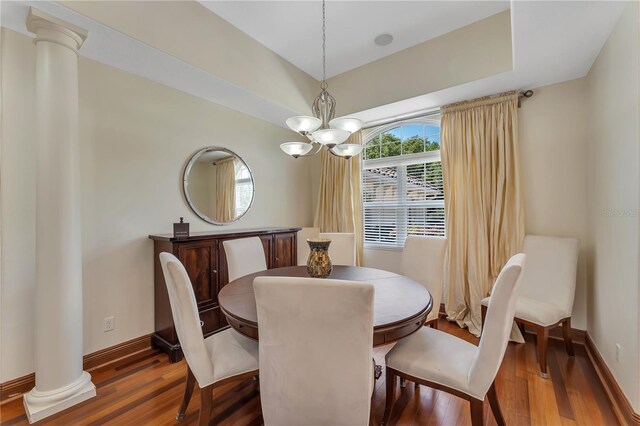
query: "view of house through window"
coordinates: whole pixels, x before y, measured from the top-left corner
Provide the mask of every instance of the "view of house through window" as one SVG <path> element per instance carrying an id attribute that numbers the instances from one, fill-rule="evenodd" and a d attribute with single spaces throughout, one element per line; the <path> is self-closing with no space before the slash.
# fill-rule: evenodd
<path id="1" fill-rule="evenodd" d="M 444 205 L 444 198 L 440 152 L 440 115 L 433 115 L 421 119 L 384 126 L 370 133 L 365 140 L 362 184 L 364 216 L 364 239 L 365 247 L 402 247 L 407 235 L 424 235 L 445 236 Z"/>

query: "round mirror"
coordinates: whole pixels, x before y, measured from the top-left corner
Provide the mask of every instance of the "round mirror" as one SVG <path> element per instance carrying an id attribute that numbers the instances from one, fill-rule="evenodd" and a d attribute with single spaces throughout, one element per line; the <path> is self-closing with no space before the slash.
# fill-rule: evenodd
<path id="1" fill-rule="evenodd" d="M 235 153 L 225 148 L 219 147 L 208 147 L 200 150 L 191 157 L 185 168 L 183 179 L 184 194 L 187 202 L 193 211 L 202 219 L 212 224 L 223 225 L 239 220 L 251 207 L 254 196 L 254 183 L 252 174 L 246 163 Z"/>

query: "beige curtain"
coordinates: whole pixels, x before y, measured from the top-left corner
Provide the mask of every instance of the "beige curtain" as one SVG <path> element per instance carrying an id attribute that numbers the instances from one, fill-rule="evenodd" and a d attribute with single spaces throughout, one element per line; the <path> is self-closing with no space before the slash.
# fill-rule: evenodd
<path id="1" fill-rule="evenodd" d="M 235 220 L 235 157 L 220 160 L 215 162 L 216 168 L 216 221 L 221 222 L 227 222 Z"/>
<path id="2" fill-rule="evenodd" d="M 479 335 L 481 328 L 480 300 L 489 295 L 494 282 L 501 269 L 510 257 L 521 249 L 525 233 L 523 202 L 519 164 L 518 145 L 517 92 L 511 92 L 492 98 L 485 98 L 448 105 L 442 108 L 441 137 L 441 151 L 445 196 L 446 231 L 449 242 L 446 257 L 444 300 L 448 319 L 454 320 L 461 326 L 466 326 L 474 335 Z"/>
<path id="3" fill-rule="evenodd" d="M 315 227 L 319 227 L 321 232 L 346 232 L 355 233 L 356 245 L 356 265 L 361 265 L 363 257 L 363 227 L 361 185 L 362 164 L 361 154 L 348 160 L 333 155 L 324 148 L 321 154 L 321 170 L 320 183 L 317 207 L 314 224 Z M 345 143 L 362 144 L 362 133 L 359 131 L 352 134 Z"/>

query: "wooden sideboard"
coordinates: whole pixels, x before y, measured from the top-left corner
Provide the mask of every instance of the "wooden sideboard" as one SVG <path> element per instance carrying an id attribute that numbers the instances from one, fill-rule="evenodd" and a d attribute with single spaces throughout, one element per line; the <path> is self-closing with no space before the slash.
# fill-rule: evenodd
<path id="1" fill-rule="evenodd" d="M 171 234 L 149 236 L 154 242 L 154 287 L 155 331 L 152 336 L 153 345 L 167 353 L 171 362 L 176 362 L 182 359 L 182 353 L 174 325 L 165 282 L 159 259 L 160 252 L 168 252 L 173 254 L 183 263 L 192 283 L 205 337 L 228 327 L 224 314 L 220 311 L 217 292 L 229 282 L 225 250 L 222 244 L 224 240 L 252 237 L 258 237 L 262 240 L 268 269 L 297 265 L 297 233 L 301 228 L 261 228 L 254 229 L 194 233 L 187 238 L 176 238 Z"/>

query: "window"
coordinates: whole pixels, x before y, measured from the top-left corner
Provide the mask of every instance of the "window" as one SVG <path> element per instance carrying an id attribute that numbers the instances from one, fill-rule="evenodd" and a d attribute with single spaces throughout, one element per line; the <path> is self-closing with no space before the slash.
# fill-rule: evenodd
<path id="1" fill-rule="evenodd" d="M 439 117 L 431 116 L 418 122 L 414 121 L 387 126 L 372 133 L 365 142 L 362 183 L 364 218 L 364 247 L 402 247 L 407 235 L 424 235 L 445 236 L 444 195 L 440 156 Z"/>
<path id="2" fill-rule="evenodd" d="M 253 195 L 253 184 L 250 172 L 244 163 L 237 161 L 235 168 L 236 172 L 235 179 L 235 218 L 242 216 L 249 208 Z"/>

